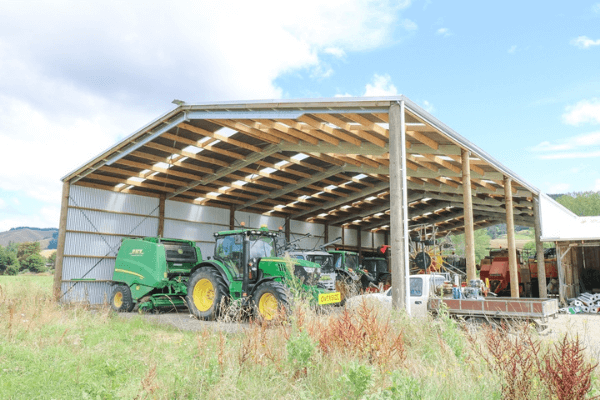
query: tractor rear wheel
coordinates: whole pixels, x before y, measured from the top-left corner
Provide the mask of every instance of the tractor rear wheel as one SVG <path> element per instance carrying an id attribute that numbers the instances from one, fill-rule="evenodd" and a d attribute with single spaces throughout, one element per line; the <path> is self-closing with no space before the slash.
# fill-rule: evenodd
<path id="1" fill-rule="evenodd" d="M 131 312 L 133 309 L 135 304 L 134 304 L 129 286 L 125 285 L 116 285 L 111 294 L 110 302 L 112 310 L 119 312 Z"/>
<path id="2" fill-rule="evenodd" d="M 260 285 L 253 296 L 254 313 L 257 318 L 267 320 L 271 320 L 279 315 L 285 315 L 290 309 L 290 304 L 289 304 L 291 296 L 289 290 L 282 283 L 274 281 L 267 281 Z"/>
<path id="3" fill-rule="evenodd" d="M 186 301 L 192 314 L 198 318 L 204 320 L 214 320 L 218 318 L 222 311 L 222 307 L 226 305 L 229 297 L 229 292 L 227 284 L 221 275 L 214 268 L 200 268 L 192 274 L 188 282 Z"/>

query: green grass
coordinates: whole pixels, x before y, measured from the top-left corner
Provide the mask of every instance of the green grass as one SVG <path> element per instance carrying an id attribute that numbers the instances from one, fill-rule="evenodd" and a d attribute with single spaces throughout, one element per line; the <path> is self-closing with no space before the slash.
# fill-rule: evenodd
<path id="1" fill-rule="evenodd" d="M 200 332 L 189 332 L 151 323 L 141 315 L 123 319 L 110 310 L 56 305 L 50 297 L 52 277 L 27 276 L 2 277 L 0 283 L 0 398 L 5 399 L 122 399 L 183 399 L 187 398 L 302 399 L 390 399 L 399 398 L 502 399 L 502 381 L 499 375 L 489 370 L 477 357 L 460 324 L 446 318 L 415 320 L 398 313 L 373 310 L 366 306 L 349 314 L 316 315 L 306 307 L 297 307 L 289 321 L 268 325 L 252 324 L 242 333 L 224 333 L 210 329 Z M 400 351 L 393 358 L 390 354 L 392 348 Z"/>

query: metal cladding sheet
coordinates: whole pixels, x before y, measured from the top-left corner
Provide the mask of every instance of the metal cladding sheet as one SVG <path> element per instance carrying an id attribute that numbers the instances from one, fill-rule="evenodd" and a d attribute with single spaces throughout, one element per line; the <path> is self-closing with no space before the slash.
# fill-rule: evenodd
<path id="1" fill-rule="evenodd" d="M 196 242 L 196 245 L 200 248 L 203 260 L 207 260 L 208 256 L 213 257 L 214 255 L 214 244 L 210 243 Z"/>
<path id="2" fill-rule="evenodd" d="M 67 223 L 67 230 L 88 232 L 95 233 L 105 233 L 142 236 L 155 236 L 158 228 L 158 218 L 152 217 L 144 217 L 96 211 L 76 209 L 72 208 L 68 210 Z"/>
<path id="3" fill-rule="evenodd" d="M 65 249 L 64 254 L 66 256 L 70 255 L 93 256 L 116 256 L 121 242 L 121 236 L 115 236 L 92 234 L 85 233 L 67 232 L 66 235 Z"/>
<path id="4" fill-rule="evenodd" d="M 79 303 L 95 305 L 108 304 L 109 298 L 112 288 L 112 286 L 107 282 L 82 281 L 78 282 L 62 282 L 61 289 L 63 296 L 59 301 L 63 303 Z"/>
<path id="5" fill-rule="evenodd" d="M 225 226 L 229 226 L 229 210 L 220 208 L 199 205 L 167 200 L 165 203 L 165 218 L 176 219 L 194 222 L 204 222 L 217 224 L 221 224 Z"/>
<path id="6" fill-rule="evenodd" d="M 158 210 L 159 200 L 158 198 L 142 196 L 138 195 L 121 193 L 86 187 L 74 185 L 70 189 L 70 196 L 69 206 L 74 206 L 111 211 L 124 212 L 137 214 L 158 216 Z"/>
<path id="7" fill-rule="evenodd" d="M 378 248 L 382 246 L 383 245 L 389 244 L 390 243 L 385 243 L 385 236 L 383 233 L 379 233 L 379 232 L 374 234 L 374 246 L 372 247 Z"/>
<path id="8" fill-rule="evenodd" d="M 173 238 L 191 240 L 202 242 L 207 242 L 214 243 L 215 239 L 213 233 L 218 231 L 227 230 L 222 225 L 202 224 L 194 222 L 189 222 L 165 219 L 164 228 L 164 238 Z"/>
<path id="9" fill-rule="evenodd" d="M 341 237 L 342 235 L 342 228 L 337 226 L 329 226 L 329 240 L 333 240 L 338 237 Z M 341 244 L 341 241 L 338 243 Z"/>
<path id="10" fill-rule="evenodd" d="M 257 214 L 253 214 L 245 212 L 236 212 L 235 215 L 236 223 L 235 221 L 237 227 L 243 221 L 246 225 L 246 227 L 255 228 L 259 228 L 265 224 L 269 230 L 275 231 L 279 229 L 279 227 L 284 227 L 285 223 L 285 219 L 283 218 L 269 216 Z"/>
<path id="11" fill-rule="evenodd" d="M 102 280 L 111 280 L 112 278 L 115 266 L 115 259 L 89 258 L 73 257 L 65 256 L 63 264 L 62 280 L 81 279 L 79 278 Z"/>

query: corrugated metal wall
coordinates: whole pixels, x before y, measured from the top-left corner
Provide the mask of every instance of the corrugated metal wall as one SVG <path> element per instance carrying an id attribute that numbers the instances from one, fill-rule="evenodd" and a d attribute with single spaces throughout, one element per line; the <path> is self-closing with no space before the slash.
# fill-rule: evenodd
<path id="1" fill-rule="evenodd" d="M 66 237 L 63 263 L 61 288 L 63 295 L 61 301 L 68 302 L 86 301 L 92 304 L 104 303 L 108 297 L 110 288 L 108 281 L 112 279 L 116 255 L 122 238 L 132 236 L 156 236 L 158 227 L 158 210 L 159 200 L 156 198 L 120 193 L 73 185 L 70 190 L 67 218 Z M 92 279 L 93 281 L 75 281 L 79 279 Z"/>
<path id="2" fill-rule="evenodd" d="M 165 206 L 164 237 L 191 240 L 195 241 L 201 250 L 203 258 L 213 255 L 214 249 L 214 232 L 221 231 L 229 229 L 229 210 L 192 204 L 188 203 L 166 200 Z"/>

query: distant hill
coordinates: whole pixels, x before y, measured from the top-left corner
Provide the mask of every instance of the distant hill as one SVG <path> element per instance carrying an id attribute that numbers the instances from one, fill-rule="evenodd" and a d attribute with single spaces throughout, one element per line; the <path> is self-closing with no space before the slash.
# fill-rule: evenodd
<path id="1" fill-rule="evenodd" d="M 42 250 L 47 249 L 56 249 L 57 247 L 58 229 L 54 228 L 17 227 L 4 232 L 0 232 L 0 245 L 6 246 L 10 243 L 39 242 Z"/>

